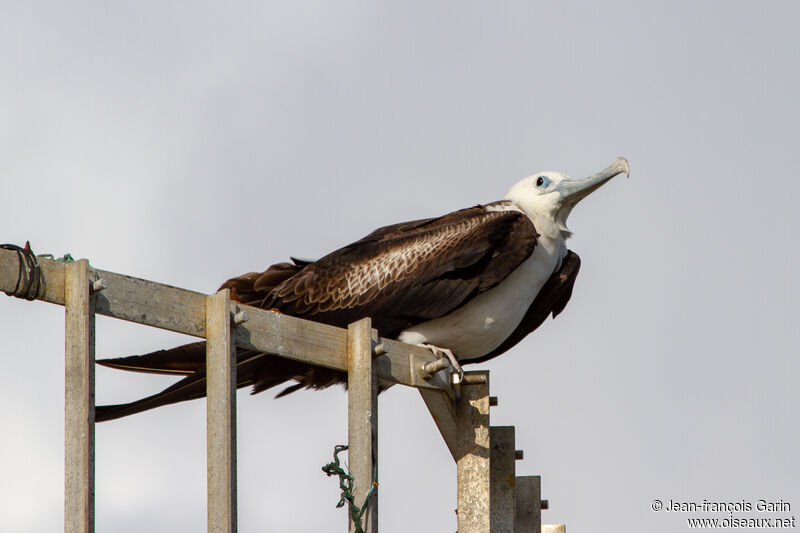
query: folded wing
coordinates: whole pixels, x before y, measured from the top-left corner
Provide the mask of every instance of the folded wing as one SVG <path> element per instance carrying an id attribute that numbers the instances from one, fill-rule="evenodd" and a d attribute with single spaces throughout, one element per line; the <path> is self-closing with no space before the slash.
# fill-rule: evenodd
<path id="1" fill-rule="evenodd" d="M 227 281 L 220 288 L 229 288 L 233 298 L 243 303 L 341 327 L 369 315 L 382 336 L 393 337 L 412 325 L 448 314 L 483 292 L 497 285 L 532 253 L 538 236 L 531 221 L 519 211 L 488 211 L 481 205 L 439 217 L 387 226 L 314 262 L 295 260 L 291 263 L 279 263 L 260 273 L 251 272 Z M 133 371 L 186 375 L 184 379 L 157 394 L 132 403 L 97 407 L 96 420 L 102 421 L 205 395 L 205 343 L 198 342 L 143 355 L 97 361 L 102 365 Z M 240 349 L 237 355 L 237 386 L 253 385 L 255 393 L 290 380 L 297 382 L 279 395 L 303 388 L 320 388 L 347 381 L 343 372 Z"/>

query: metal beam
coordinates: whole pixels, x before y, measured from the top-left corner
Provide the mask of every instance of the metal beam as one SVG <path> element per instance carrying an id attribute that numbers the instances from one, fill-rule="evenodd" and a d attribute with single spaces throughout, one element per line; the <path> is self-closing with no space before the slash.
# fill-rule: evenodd
<path id="1" fill-rule="evenodd" d="M 206 303 L 204 294 L 112 272 L 97 270 L 97 276 L 107 282 L 107 287 L 98 297 L 96 313 L 198 337 L 205 337 L 206 311 Z"/>
<path id="2" fill-rule="evenodd" d="M 457 493 L 458 533 L 485 533 L 490 531 L 490 466 L 489 371 L 465 372 L 459 397 L 456 403 L 457 437 L 458 450 L 457 457 L 457 479 L 458 489 Z"/>
<path id="3" fill-rule="evenodd" d="M 521 476 L 516 478 L 516 514 L 515 533 L 541 533 L 542 529 L 541 518 L 541 480 L 540 476 Z"/>
<path id="4" fill-rule="evenodd" d="M 371 487 L 373 491 L 363 515 L 362 524 L 365 533 L 378 533 L 378 489 L 377 485 L 378 445 L 378 406 L 377 402 L 378 386 L 376 368 L 372 363 L 372 347 L 371 320 L 366 318 L 349 325 L 347 349 L 348 369 L 348 456 L 350 472 L 354 479 L 355 504 L 363 508 L 366 495 Z M 356 532 L 355 524 L 349 517 L 349 532 Z"/>
<path id="5" fill-rule="evenodd" d="M 120 319 L 199 337 L 206 336 L 206 295 L 201 293 L 103 270 L 92 270 L 93 275 L 105 281 L 106 287 L 96 298 L 96 313 Z M 239 304 L 235 302 L 228 302 L 232 312 L 239 308 L 247 312 L 249 320 L 238 327 L 235 343 L 240 347 L 340 370 L 347 371 L 346 350 L 348 333 L 343 329 Z M 416 387 L 452 391 L 447 378 L 447 370 L 443 370 L 428 378 L 422 376 L 419 367 L 436 359 L 430 350 L 389 339 L 379 339 L 384 353 L 374 361 L 380 379 Z M 64 305 L 64 263 L 44 258 L 38 258 L 45 284 L 39 299 L 58 304 Z M 12 291 L 18 275 L 18 260 L 16 252 L 0 249 L 0 290 Z"/>
<path id="6" fill-rule="evenodd" d="M 90 294 L 90 270 L 86 259 L 67 264 L 64 286 L 65 320 L 66 339 L 65 349 L 65 533 L 90 533 L 94 531 L 94 446 L 95 442 L 94 421 L 94 347 L 94 317 L 93 298 Z"/>
<path id="7" fill-rule="evenodd" d="M 490 428 L 491 448 L 490 458 L 491 472 L 491 533 L 514 533 L 516 505 L 515 484 L 516 480 L 515 473 L 515 428 L 511 426 L 496 426 Z"/>
<path id="8" fill-rule="evenodd" d="M 207 440 L 208 532 L 213 533 L 234 533 L 237 528 L 237 498 L 236 475 L 237 471 L 236 442 L 236 351 L 231 338 L 231 316 L 228 305 L 230 298 L 229 290 L 225 289 L 206 298 L 207 370 Z"/>
<path id="9" fill-rule="evenodd" d="M 458 520 L 460 533 L 498 531 L 498 516 L 510 516 L 502 507 L 510 497 L 491 496 L 490 486 L 500 486 L 508 466 L 500 467 L 507 450 L 500 451 L 500 437 L 492 437 L 489 427 L 489 393 L 488 372 L 466 372 L 456 403 L 446 369 L 428 377 L 419 369 L 436 358 L 426 349 L 387 339 L 375 339 L 368 319 L 355 323 L 346 330 L 230 302 L 227 290 L 211 296 L 110 272 L 90 269 L 87 260 L 68 263 L 39 258 L 44 283 L 39 299 L 66 306 L 67 333 L 66 352 L 66 400 L 65 531 L 93 531 L 94 359 L 94 313 L 208 338 L 209 450 L 209 531 L 236 531 L 235 368 L 235 346 L 251 349 L 349 372 L 350 398 L 350 464 L 363 498 L 377 475 L 377 388 L 378 378 L 418 388 L 458 466 Z M 515 532 L 541 531 L 541 506 L 539 477 L 517 477 L 512 507 L 516 515 Z M 0 290 L 13 291 L 19 268 L 16 252 L 0 250 Z M 372 500 L 366 513 L 367 532 L 377 531 L 377 498 Z M 231 313 L 242 309 L 250 319 L 237 327 L 237 335 L 231 335 Z M 94 296 L 90 295 L 93 279 L 103 278 L 105 290 Z M 225 466 L 212 473 L 215 457 Z M 212 486 L 223 489 L 214 497 Z M 212 510 L 212 501 L 223 506 Z"/>
<path id="10" fill-rule="evenodd" d="M 42 285 L 38 299 L 61 305 L 65 305 L 65 262 L 57 261 L 37 256 L 42 278 Z M 19 263 L 16 251 L 0 249 L 0 291 L 10 292 L 14 290 L 18 277 Z"/>
<path id="11" fill-rule="evenodd" d="M 454 411 L 455 407 L 454 402 L 452 397 L 444 391 L 434 390 L 419 388 L 418 390 L 454 460 L 458 461 L 457 425 Z"/>

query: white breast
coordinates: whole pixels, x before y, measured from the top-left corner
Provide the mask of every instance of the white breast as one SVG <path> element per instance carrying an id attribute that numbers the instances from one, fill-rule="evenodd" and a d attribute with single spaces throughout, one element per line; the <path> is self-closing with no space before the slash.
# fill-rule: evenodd
<path id="1" fill-rule="evenodd" d="M 452 350 L 459 359 L 477 358 L 494 350 L 515 330 L 543 285 L 560 264 L 566 253 L 566 246 L 562 238 L 552 240 L 540 237 L 533 254 L 497 286 L 477 296 L 464 306 L 445 316 L 419 324 L 402 332 L 397 339 L 403 342 L 414 344 L 431 344 Z"/>

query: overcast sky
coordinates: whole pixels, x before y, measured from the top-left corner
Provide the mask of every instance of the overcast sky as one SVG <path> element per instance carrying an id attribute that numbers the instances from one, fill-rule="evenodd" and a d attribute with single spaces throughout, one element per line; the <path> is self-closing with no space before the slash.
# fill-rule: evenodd
<path id="1" fill-rule="evenodd" d="M 744 513 L 738 517 L 783 517 L 800 514 L 798 383 L 800 373 L 798 215 L 800 8 L 789 2 L 392 2 L 172 2 L 2 2 L 0 9 L 0 242 L 32 243 L 36 252 L 89 258 L 92 266 L 209 293 L 227 278 L 294 256 L 316 258 L 381 226 L 500 199 L 516 180 L 545 169 L 585 177 L 625 155 L 632 178 L 617 178 L 577 207 L 568 222 L 575 235 L 568 243 L 584 262 L 568 309 L 510 352 L 487 364 L 499 403 L 491 412 L 495 425 L 513 425 L 526 460 L 517 463 L 518 474 L 541 474 L 547 523 L 566 523 L 570 532 L 684 531 L 688 514 L 653 513 L 652 500 L 747 502 L 782 499 L 793 505 L 791 514 Z M 0 531 L 49 532 L 63 528 L 63 308 L 4 297 L 0 301 Z M 271 393 L 239 396 L 239 531 L 344 532 L 345 512 L 336 508 L 338 485 L 319 470 L 346 435 L 346 396 L 339 388 L 273 400 Z M 193 401 L 97 426 L 97 531 L 202 531 L 205 527 L 205 402 Z M 380 396 L 381 531 L 454 531 L 455 466 L 415 390 L 396 387 Z M 97 357 L 140 353 L 184 342 L 188 337 L 98 317 Z M 98 404 L 132 400 L 163 388 L 172 379 L 97 369 Z"/>

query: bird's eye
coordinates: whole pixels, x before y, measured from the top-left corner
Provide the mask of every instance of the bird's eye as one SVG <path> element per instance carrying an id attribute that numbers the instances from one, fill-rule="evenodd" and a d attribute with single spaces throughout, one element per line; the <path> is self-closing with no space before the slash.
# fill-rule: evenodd
<path id="1" fill-rule="evenodd" d="M 545 185 L 549 180 L 546 178 L 542 176 L 539 176 L 536 181 L 536 185 L 537 187 L 541 187 Z"/>

